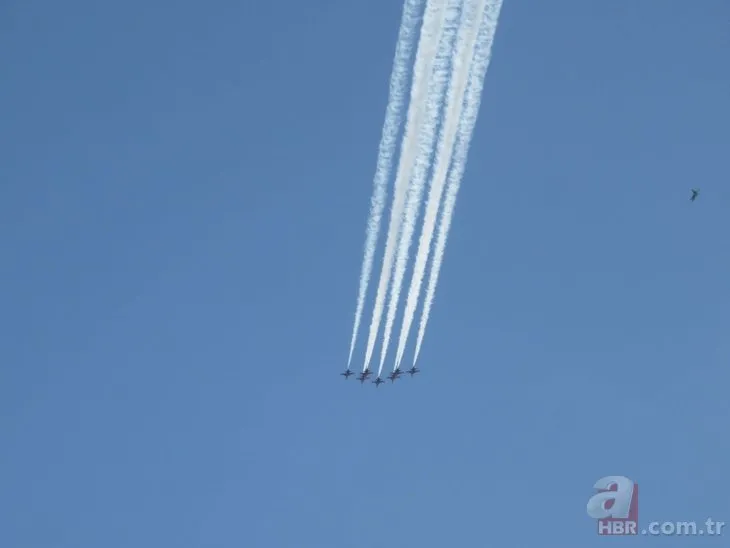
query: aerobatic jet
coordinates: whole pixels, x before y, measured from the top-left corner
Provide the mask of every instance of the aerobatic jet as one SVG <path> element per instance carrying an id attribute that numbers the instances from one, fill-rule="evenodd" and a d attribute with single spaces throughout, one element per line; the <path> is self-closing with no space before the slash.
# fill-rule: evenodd
<path id="1" fill-rule="evenodd" d="M 695 201 L 699 194 L 699 189 L 693 189 L 691 190 L 692 194 L 690 198 L 690 201 L 693 202 Z"/>
<path id="2" fill-rule="evenodd" d="M 387 377 L 391 380 L 392 384 L 396 379 L 398 379 L 403 372 L 399 369 L 401 368 L 397 368 L 393 370 L 393 372 Z"/>
<path id="3" fill-rule="evenodd" d="M 372 381 L 375 385 L 376 383 L 376 389 L 381 384 L 385 382 L 379 377 L 378 377 L 373 381 Z"/>
<path id="4" fill-rule="evenodd" d="M 408 373 L 412 376 L 417 373 L 421 371 L 413 365 L 407 372 Z"/>
<path id="5" fill-rule="evenodd" d="M 358 376 L 358 380 L 362 383 L 371 376 L 372 372 L 367 368 Z"/>
<path id="6" fill-rule="evenodd" d="M 346 380 L 350 377 L 349 376 L 353 375 L 353 373 L 349 368 L 344 372 L 340 374 L 340 375 L 344 376 Z"/>

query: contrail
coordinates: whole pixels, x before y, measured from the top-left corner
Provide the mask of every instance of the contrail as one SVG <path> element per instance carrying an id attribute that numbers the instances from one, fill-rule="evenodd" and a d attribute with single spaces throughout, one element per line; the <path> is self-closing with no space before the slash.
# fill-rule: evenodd
<path id="1" fill-rule="evenodd" d="M 459 188 L 464 173 L 470 142 L 478 115 L 485 76 L 491 59 L 492 47 L 503 0 L 489 0 L 485 8 L 483 20 L 480 27 L 478 42 L 469 76 L 465 100 L 464 112 L 459 124 L 457 138 L 451 170 L 449 174 L 443 212 L 434 251 L 434 258 L 429 277 L 426 296 L 420 323 L 413 364 L 417 362 L 433 302 L 436 287 Z"/>
<path id="2" fill-rule="evenodd" d="M 426 7 L 417 50 L 410 99 L 396 180 L 383 261 L 370 328 L 363 371 L 368 370 L 382 316 L 383 306 L 392 268 L 395 241 L 400 231 L 401 221 L 412 163 L 413 150 L 420 125 L 423 108 L 423 96 L 426 89 L 427 77 L 430 73 L 438 42 L 440 31 L 443 25 L 445 0 L 429 0 Z"/>
<path id="3" fill-rule="evenodd" d="M 407 299 L 394 367 L 399 369 L 416 310 L 435 229 L 437 217 L 444 189 L 464 100 L 464 95 L 475 51 L 477 37 L 487 0 L 478 0 L 471 3 L 470 8 L 464 10 L 464 21 L 457 40 L 456 51 L 453 57 L 452 74 L 447 96 L 447 104 L 439 139 L 436 159 L 431 182 L 422 231 Z"/>
<path id="4" fill-rule="evenodd" d="M 465 15 L 465 10 L 461 8 L 463 0 L 451 0 L 445 25 L 429 86 L 427 106 L 427 118 L 422 127 L 420 138 L 418 155 L 415 160 L 413 174 L 408 192 L 408 198 L 398 248 L 386 320 L 378 376 L 382 371 L 390 342 L 393 325 L 399 304 L 401 291 L 409 257 L 410 247 L 423 198 L 423 193 L 436 137 L 438 118 L 444 104 L 444 98 L 449 77 L 450 62 L 454 55 L 454 42 L 457 41 L 457 56 L 459 41 L 463 49 L 465 20 L 460 26 L 460 18 Z M 444 118 L 443 126 L 448 121 Z M 447 111 L 443 116 L 449 116 Z"/>
<path id="5" fill-rule="evenodd" d="M 379 149 L 376 170 L 373 183 L 373 192 L 366 232 L 366 238 L 355 317 L 348 360 L 348 370 L 351 363 L 362 315 L 366 293 L 372 271 L 373 263 L 387 192 L 387 183 L 392 167 L 398 133 L 402 121 L 409 70 L 409 65 L 415 40 L 415 33 L 423 0 L 407 0 L 404 4 L 402 18 L 397 40 L 396 48 L 389 86 L 389 96 Z"/>

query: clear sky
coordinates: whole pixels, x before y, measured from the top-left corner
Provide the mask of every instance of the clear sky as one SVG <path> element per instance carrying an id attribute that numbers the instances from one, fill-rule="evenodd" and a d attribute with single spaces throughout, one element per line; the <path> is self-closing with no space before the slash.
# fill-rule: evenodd
<path id="1" fill-rule="evenodd" d="M 377 389 L 341 377 L 348 351 L 370 194 L 401 7 L 401 0 L 279 2 L 130 0 L 126 2 L 4 0 L 0 7 L 0 538 L 6 548 L 311 547 L 315 548 L 600 546 L 585 505 L 602 475 L 627 475 L 641 484 L 640 520 L 729 520 L 729 316 L 730 3 L 725 0 L 505 1 L 474 137 L 418 375 Z M 661 539 L 662 546 L 699 546 L 697 539 Z M 362 366 L 364 331 L 356 352 L 356 369 Z M 688 202 L 691 187 L 701 187 L 699 200 Z"/>

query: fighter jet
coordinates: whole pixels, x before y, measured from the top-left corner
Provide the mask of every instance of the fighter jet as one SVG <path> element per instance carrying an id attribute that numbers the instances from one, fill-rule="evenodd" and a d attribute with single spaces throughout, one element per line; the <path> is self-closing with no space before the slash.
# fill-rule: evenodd
<path id="1" fill-rule="evenodd" d="M 379 377 L 378 377 L 373 381 L 372 381 L 375 385 L 376 383 L 376 389 L 381 384 L 385 382 Z"/>
<path id="2" fill-rule="evenodd" d="M 371 376 L 372 372 L 367 368 L 358 376 L 358 380 L 362 383 Z"/>
<path id="3" fill-rule="evenodd" d="M 690 198 L 690 201 L 693 202 L 695 201 L 699 194 L 699 189 L 691 189 L 692 194 Z"/>
<path id="4" fill-rule="evenodd" d="M 396 379 L 398 379 L 403 372 L 399 369 L 401 368 L 397 368 L 393 370 L 393 372 L 387 377 L 391 380 L 392 384 Z"/>
<path id="5" fill-rule="evenodd" d="M 412 376 L 417 373 L 421 371 L 413 365 L 407 372 L 408 373 Z"/>
<path id="6" fill-rule="evenodd" d="M 340 375 L 344 376 L 346 380 L 350 377 L 349 376 L 353 375 L 353 373 L 349 368 L 344 372 L 340 374 Z"/>

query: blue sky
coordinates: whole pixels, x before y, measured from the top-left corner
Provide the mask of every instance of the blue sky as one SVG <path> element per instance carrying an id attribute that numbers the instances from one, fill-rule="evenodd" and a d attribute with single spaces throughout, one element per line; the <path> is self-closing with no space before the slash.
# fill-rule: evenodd
<path id="1" fill-rule="evenodd" d="M 376 389 L 339 377 L 347 357 L 372 179 L 401 7 L 400 0 L 175 3 L 133 0 L 113 5 L 81 0 L 60 3 L 10 0 L 0 4 L 0 249 L 0 440 L 0 545 L 14 548 L 221 547 L 552 546 L 584 548 L 600 543 L 585 507 L 595 481 L 604 475 L 627 475 L 641 484 L 640 520 L 730 520 L 728 419 L 730 190 L 727 171 L 730 140 L 729 4 L 723 0 L 614 2 L 505 0 L 480 113 L 417 377 Z M 664 539 L 663 546 L 694 546 L 697 539 Z M 703 189 L 697 203 L 687 201 L 694 185 Z"/>

